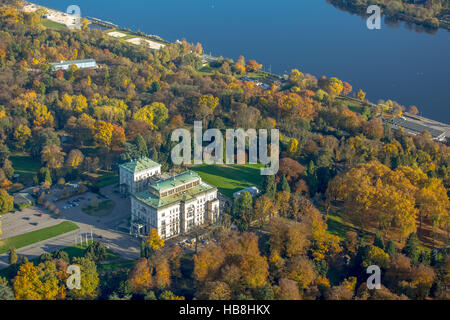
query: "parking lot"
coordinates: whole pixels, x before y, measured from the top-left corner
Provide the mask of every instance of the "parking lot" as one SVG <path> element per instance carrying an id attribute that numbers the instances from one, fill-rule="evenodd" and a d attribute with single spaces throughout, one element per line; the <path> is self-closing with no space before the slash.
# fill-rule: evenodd
<path id="1" fill-rule="evenodd" d="M 83 207 L 90 204 L 93 197 L 100 197 L 97 195 L 89 192 L 82 195 L 78 195 L 65 200 L 54 202 L 55 206 L 61 210 L 60 215 L 56 216 L 39 207 L 30 207 L 15 213 L 9 213 L 1 217 L 3 225 L 3 233 L 2 238 L 7 238 L 59 224 L 64 221 L 71 221 L 77 224 L 81 229 L 47 240 L 37 243 L 21 249 L 17 250 L 18 254 L 33 258 L 38 256 L 45 252 L 50 252 L 70 246 L 72 246 L 79 242 L 81 236 L 85 237 L 92 234 L 94 238 L 102 242 L 110 249 L 119 254 L 122 258 L 131 259 L 138 259 L 140 254 L 140 240 L 133 237 L 123 230 L 119 230 L 118 226 L 126 224 L 127 220 L 130 215 L 130 200 L 121 198 L 120 194 L 115 192 L 117 188 L 113 186 L 102 189 L 101 192 L 106 198 L 97 199 L 99 203 L 105 200 L 112 200 L 116 204 L 109 214 L 101 217 L 91 216 L 82 211 Z M 7 254 L 0 255 L 0 268 L 7 267 Z M 48 197 L 49 201 L 53 202 L 55 194 L 51 193 Z"/>

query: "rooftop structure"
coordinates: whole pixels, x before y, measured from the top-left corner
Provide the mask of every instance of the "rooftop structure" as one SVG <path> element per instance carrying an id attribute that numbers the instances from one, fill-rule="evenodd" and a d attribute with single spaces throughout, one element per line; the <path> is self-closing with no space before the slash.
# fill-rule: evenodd
<path id="1" fill-rule="evenodd" d="M 159 164 L 148 158 L 142 158 L 140 159 L 136 159 L 121 165 L 119 165 L 119 167 L 131 173 L 136 173 L 144 171 L 150 169 L 160 167 L 160 164 Z"/>
<path id="2" fill-rule="evenodd" d="M 84 60 L 63 61 L 59 62 L 53 63 L 50 63 L 51 66 L 53 71 L 62 70 L 68 70 L 71 66 L 75 65 L 76 67 L 80 69 L 91 68 L 97 68 L 98 66 L 95 59 L 86 59 Z"/>
<path id="3" fill-rule="evenodd" d="M 416 135 L 420 134 L 426 131 L 430 133 L 433 139 L 439 141 L 443 141 L 450 136 L 450 126 L 436 121 L 421 117 L 407 114 L 406 113 L 404 117 L 396 118 L 388 121 L 394 129 L 402 128 L 407 132 L 411 134 Z"/>
<path id="4" fill-rule="evenodd" d="M 150 184 L 161 179 L 161 165 L 155 162 L 150 159 L 145 157 L 146 158 L 137 159 L 121 165 L 119 165 L 119 171 L 121 191 L 124 194 L 134 194 L 145 190 L 148 186 Z"/>
<path id="5" fill-rule="evenodd" d="M 143 202 L 149 206 L 153 208 L 158 209 L 162 208 L 178 203 L 182 201 L 185 202 L 194 199 L 199 195 L 215 190 L 215 188 L 205 183 L 200 184 L 185 190 L 184 192 L 177 193 L 163 197 L 159 197 L 147 190 L 134 195 L 135 198 Z"/>
<path id="6" fill-rule="evenodd" d="M 241 194 L 245 192 L 249 192 L 252 197 L 256 197 L 259 193 L 259 189 L 254 186 L 247 188 L 234 193 L 233 196 L 235 198 L 240 198 Z"/>

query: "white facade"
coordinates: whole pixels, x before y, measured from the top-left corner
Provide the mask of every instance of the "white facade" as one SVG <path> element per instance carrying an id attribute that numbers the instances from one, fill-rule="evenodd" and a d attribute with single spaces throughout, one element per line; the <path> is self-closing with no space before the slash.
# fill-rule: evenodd
<path id="1" fill-rule="evenodd" d="M 122 167 L 119 168 L 120 182 L 121 186 L 126 186 L 126 192 L 131 194 L 140 192 L 144 190 L 148 185 L 148 179 L 152 177 L 161 175 L 161 165 L 141 171 L 135 172 L 134 173 Z"/>
<path id="2" fill-rule="evenodd" d="M 159 208 L 154 208 L 143 201 L 135 197 L 131 197 L 131 207 L 132 215 L 131 220 L 140 225 L 139 235 L 147 235 L 151 229 L 157 229 L 161 238 L 165 239 L 173 237 L 177 235 L 191 231 L 193 227 L 217 221 L 220 211 L 217 189 L 211 188 L 209 191 L 195 195 L 192 199 L 186 200 L 179 200 L 167 206 Z"/>

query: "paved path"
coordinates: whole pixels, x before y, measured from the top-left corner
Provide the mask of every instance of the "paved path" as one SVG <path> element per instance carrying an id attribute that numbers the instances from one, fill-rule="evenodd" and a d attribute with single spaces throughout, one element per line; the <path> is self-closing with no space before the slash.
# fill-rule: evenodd
<path id="1" fill-rule="evenodd" d="M 17 250 L 17 254 L 26 256 L 30 259 L 40 256 L 43 252 L 50 252 L 68 247 L 73 246 L 82 234 L 84 239 L 87 234 L 90 238 L 91 232 L 94 238 L 102 242 L 110 249 L 118 254 L 125 259 L 138 259 L 140 255 L 140 241 L 126 233 L 120 231 L 116 229 L 118 225 L 130 216 L 130 207 L 129 200 L 120 198 L 120 195 L 114 193 L 115 187 L 107 187 L 101 192 L 116 203 L 112 212 L 104 217 L 96 217 L 90 216 L 82 212 L 81 208 L 89 202 L 96 195 L 88 193 L 81 196 L 86 199 L 80 201 L 80 206 L 69 209 L 63 209 L 67 201 L 80 198 L 76 196 L 71 199 L 56 203 L 54 204 L 61 209 L 61 217 L 55 218 L 38 207 L 31 207 L 21 212 L 2 216 L 3 228 L 4 235 L 1 237 L 6 238 L 17 235 L 59 224 L 64 221 L 72 221 L 78 225 L 80 229 L 37 243 L 31 245 Z M 0 256 L 0 269 L 4 268 L 8 266 L 8 254 L 4 254 Z"/>

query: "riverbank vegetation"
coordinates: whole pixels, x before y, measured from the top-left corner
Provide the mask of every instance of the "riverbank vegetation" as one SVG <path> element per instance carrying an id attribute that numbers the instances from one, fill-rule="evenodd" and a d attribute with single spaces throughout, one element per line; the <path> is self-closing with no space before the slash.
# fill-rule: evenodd
<path id="1" fill-rule="evenodd" d="M 67 181 L 78 181 L 83 173 L 113 172 L 120 163 L 147 155 L 162 164 L 162 170 L 184 170 L 171 164 L 170 153 L 174 144 L 169 137 L 175 128 L 191 128 L 194 120 L 201 120 L 208 128 L 280 129 L 280 172 L 260 180 L 262 195 L 254 199 L 245 192 L 222 217 L 220 225 L 212 226 L 211 241 L 191 255 L 183 254 L 178 246 L 157 248 L 146 254 L 131 270 L 107 271 L 99 280 L 96 274 L 100 262 L 92 257 L 77 258 L 89 285 L 86 290 L 68 295 L 72 299 L 309 299 L 448 299 L 450 294 L 448 238 L 450 206 L 447 191 L 450 186 L 449 145 L 434 141 L 427 131 L 413 137 L 402 130 L 393 130 L 383 119 L 401 116 L 406 107 L 388 99 L 375 104 L 368 103 L 364 90 L 335 77 L 315 77 L 294 68 L 286 79 L 267 77 L 264 85 L 245 75 L 257 73 L 261 66 L 242 57 L 235 61 L 227 58 L 204 62 L 201 44 L 190 44 L 186 41 L 168 45 L 158 51 L 116 40 L 98 30 L 60 31 L 44 28 L 36 15 L 23 13 L 11 6 L 0 6 L 0 186 L 7 195 L 13 175 L 10 155 L 15 152 L 27 153 L 41 167 L 32 181 L 35 186 L 46 188 L 63 177 Z M 62 295 L 37 292 L 24 295 L 18 284 L 35 279 L 31 287 L 38 290 L 45 279 L 53 279 L 65 266 L 19 263 L 16 274 L 3 282 L 17 299 L 32 298 L 63 299 Z M 99 69 L 72 69 L 52 72 L 49 62 L 87 58 L 96 59 Z M 365 267 L 378 264 L 386 275 L 382 290 L 369 292 L 364 284 L 367 279 Z M 208 63 L 213 65 L 207 73 L 200 71 Z M 49 273 L 52 277 L 34 277 Z"/>
<path id="2" fill-rule="evenodd" d="M 450 29 L 450 0 L 435 0 L 431 1 L 425 0 L 422 1 L 408 0 L 339 0 L 326 0 L 330 3 L 339 8 L 351 11 L 365 16 L 367 8 L 371 5 L 378 5 L 382 7 L 383 13 L 391 19 L 397 19 L 415 23 L 422 25 L 426 27 L 435 29 L 440 27 Z"/>

